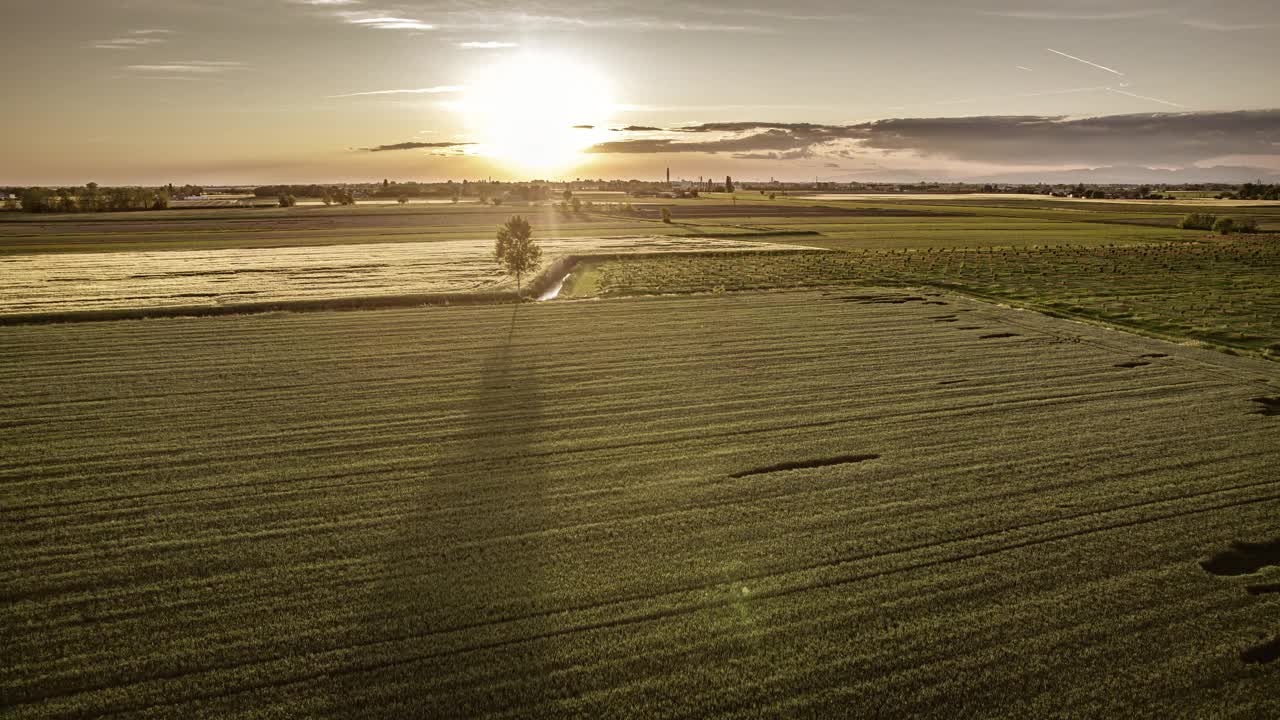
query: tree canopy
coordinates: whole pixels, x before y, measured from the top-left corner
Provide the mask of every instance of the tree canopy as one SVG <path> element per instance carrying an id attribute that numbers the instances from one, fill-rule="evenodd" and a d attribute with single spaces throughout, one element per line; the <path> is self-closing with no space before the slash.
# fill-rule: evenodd
<path id="1" fill-rule="evenodd" d="M 541 265 L 542 250 L 532 238 L 532 228 L 528 221 L 521 216 L 517 215 L 512 217 L 498 228 L 495 249 L 495 258 L 506 274 L 515 276 L 517 283 L 517 296 L 519 296 L 522 276 L 537 269 Z"/>

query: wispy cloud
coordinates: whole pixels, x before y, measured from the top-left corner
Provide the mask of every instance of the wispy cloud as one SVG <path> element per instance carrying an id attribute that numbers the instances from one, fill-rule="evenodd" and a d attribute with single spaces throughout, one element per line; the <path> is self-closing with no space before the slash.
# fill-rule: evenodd
<path id="1" fill-rule="evenodd" d="M 1048 51 L 1075 61 L 1115 74 L 1120 76 L 1124 76 L 1124 73 L 1106 66 L 1095 63 L 1088 60 L 1050 48 L 1046 48 Z"/>
<path id="2" fill-rule="evenodd" d="M 386 30 L 405 30 L 422 31 L 435 29 L 436 25 L 414 18 L 403 17 L 359 11 L 339 11 L 334 14 L 349 24 L 362 27 Z"/>
<path id="3" fill-rule="evenodd" d="M 288 0 L 295 4 L 299 4 L 324 7 L 327 6 L 345 6 L 361 4 L 361 0 Z"/>
<path id="4" fill-rule="evenodd" d="M 98 49 L 119 50 L 134 50 L 146 46 L 163 44 L 169 41 L 166 37 L 156 37 L 171 34 L 171 30 L 154 28 L 156 29 L 141 29 L 131 30 L 128 37 L 118 37 L 92 43 L 91 47 Z"/>
<path id="5" fill-rule="evenodd" d="M 1076 20 L 1083 21 L 1099 21 L 1148 18 L 1164 14 L 1165 10 L 1157 8 L 1140 9 L 1109 11 L 1034 10 L 1014 10 L 978 11 L 980 15 L 1033 20 L 1068 21 Z"/>
<path id="6" fill-rule="evenodd" d="M 1020 65 L 1016 65 L 1015 68 L 1021 71 L 1032 72 L 1033 72 L 1032 68 L 1027 67 Z"/>
<path id="7" fill-rule="evenodd" d="M 231 71 L 246 69 L 245 63 L 230 61 L 185 61 L 159 64 L 140 64 L 127 66 L 130 70 L 149 73 L 177 73 L 195 75 L 213 74 Z"/>
<path id="8" fill-rule="evenodd" d="M 735 5 L 725 7 L 705 5 L 694 5 L 687 8 L 691 11 L 704 14 L 718 15 L 758 17 L 778 20 L 807 22 L 812 21 L 834 21 L 859 19 L 864 16 L 852 13 L 807 13 L 795 11 L 754 8 L 745 8 Z"/>
<path id="9" fill-rule="evenodd" d="M 397 94 L 430 94 L 453 93 L 464 91 L 465 87 L 461 86 L 446 85 L 432 87 L 409 89 L 396 89 L 358 92 L 327 96 L 327 98 L 343 98 L 365 96 L 396 95 Z"/>
<path id="10" fill-rule="evenodd" d="M 514 13 L 501 17 L 491 18 L 500 26 L 515 24 L 530 26 L 563 27 L 589 29 L 643 31 L 665 31 L 748 33 L 771 33 L 776 31 L 770 28 L 750 25 L 692 22 L 680 20 L 648 16 L 622 16 L 592 17 L 537 14 Z"/>
<path id="11" fill-rule="evenodd" d="M 519 45 L 513 42 L 487 41 L 470 41 L 457 43 L 458 47 L 464 49 L 490 49 L 513 48 Z"/>
<path id="12" fill-rule="evenodd" d="M 155 38 L 114 38 L 109 40 L 101 41 L 94 43 L 92 47 L 98 49 L 121 50 L 134 50 L 149 45 L 164 44 L 166 40 Z"/>
<path id="13" fill-rule="evenodd" d="M 1184 25 L 1204 30 L 1220 32 L 1233 32 L 1266 29 L 1280 27 L 1278 23 L 1226 23 L 1210 20 L 1191 18 L 1180 21 Z"/>
<path id="14" fill-rule="evenodd" d="M 459 148 L 475 144 L 471 142 L 405 142 L 393 144 L 383 145 L 361 149 L 368 152 L 378 152 L 404 150 L 421 149 L 442 150 Z"/>

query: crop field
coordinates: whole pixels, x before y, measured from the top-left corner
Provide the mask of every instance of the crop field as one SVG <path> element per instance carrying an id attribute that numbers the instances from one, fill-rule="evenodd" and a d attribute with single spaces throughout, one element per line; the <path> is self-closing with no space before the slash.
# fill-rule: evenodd
<path id="1" fill-rule="evenodd" d="M 685 228 L 637 218 L 608 217 L 603 215 L 558 213 L 548 206 L 510 205 L 500 206 L 421 204 L 405 208 L 372 205 L 351 207 L 303 207 L 284 209 L 175 210 L 85 215 L 32 215 L 14 212 L 0 213 L 0 255 L 61 252 L 103 252 L 282 247 L 472 239 L 492 239 L 495 228 L 515 213 L 528 217 L 539 237 L 588 237 L 669 234 L 681 235 L 694 234 Z M 707 224 L 700 232 L 729 229 Z"/>
<path id="2" fill-rule="evenodd" d="M 15 314 L 219 304 L 407 294 L 472 292 L 514 287 L 514 281 L 502 276 L 492 256 L 492 242 L 479 240 L 440 241 L 416 243 L 379 243 L 309 247 L 173 251 L 167 252 L 57 253 L 0 256 L 0 320 Z M 567 254 L 750 250 L 771 246 L 728 239 L 666 236 L 610 238 L 553 238 L 541 240 L 547 264 Z"/>
<path id="3" fill-rule="evenodd" d="M 1280 383 L 1271 365 L 931 293 L 858 287 L 828 290 L 339 313 L 284 314 L 11 327 L 0 329 L 0 447 L 0 633 L 5 639 L 0 694 L 8 717 L 597 717 L 924 716 L 1197 716 L 1274 717 L 1280 709 L 1280 550 L 1275 519 L 1280 511 Z"/>
<path id="4" fill-rule="evenodd" d="M 611 260 L 583 265 L 565 287 L 566 297 L 607 296 L 824 286 L 851 282 L 899 286 L 930 285 L 958 290 L 973 295 L 1170 337 L 1197 340 L 1228 348 L 1261 352 L 1280 359 L 1280 244 L 1274 236 L 1239 236 L 1200 242 L 1153 245 L 1057 246 L 1038 248 L 998 248 L 858 251 L 787 254 L 768 253 L 749 257 L 681 256 Z"/>

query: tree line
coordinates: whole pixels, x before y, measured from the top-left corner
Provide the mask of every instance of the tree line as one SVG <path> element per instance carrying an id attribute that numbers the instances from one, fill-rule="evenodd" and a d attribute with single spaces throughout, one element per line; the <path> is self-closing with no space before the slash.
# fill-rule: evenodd
<path id="1" fill-rule="evenodd" d="M 167 209 L 169 205 L 170 193 L 168 188 L 120 187 L 102 188 L 92 182 L 80 187 L 62 187 L 58 188 L 30 187 L 17 189 L 18 200 L 6 200 L 6 209 L 16 209 L 19 202 L 23 211 L 34 213 L 46 213 L 107 212 Z"/>
<path id="2" fill-rule="evenodd" d="M 1266 200 L 1280 200 L 1280 184 L 1250 183 L 1245 183 L 1232 193 L 1227 193 L 1237 199 Z"/>

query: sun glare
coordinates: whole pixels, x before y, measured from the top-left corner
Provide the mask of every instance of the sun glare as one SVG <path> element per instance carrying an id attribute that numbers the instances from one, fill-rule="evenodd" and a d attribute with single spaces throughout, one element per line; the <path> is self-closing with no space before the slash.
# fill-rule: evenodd
<path id="1" fill-rule="evenodd" d="M 581 162 L 584 148 L 604 139 L 613 106 L 610 88 L 604 76 L 586 62 L 539 54 L 523 54 L 483 69 L 469 83 L 460 107 L 469 130 L 477 140 L 476 152 L 519 170 L 549 172 L 566 170 Z"/>

